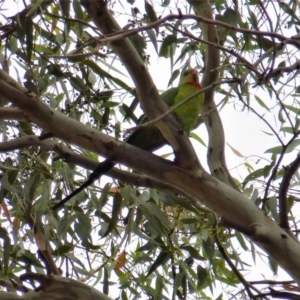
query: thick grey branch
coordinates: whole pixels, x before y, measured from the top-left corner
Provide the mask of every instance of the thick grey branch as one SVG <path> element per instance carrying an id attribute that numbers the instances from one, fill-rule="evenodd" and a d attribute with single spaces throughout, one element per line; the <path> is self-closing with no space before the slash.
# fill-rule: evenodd
<path id="1" fill-rule="evenodd" d="M 150 120 L 157 118 L 168 110 L 166 104 L 162 101 L 149 73 L 144 63 L 128 38 L 112 41 L 108 44 L 119 57 L 129 73 L 136 87 L 139 98 L 141 102 L 142 106 Z M 157 123 L 156 125 L 173 148 L 176 159 L 179 164 L 191 169 L 195 168 L 195 166 L 200 166 L 200 164 L 188 138 L 187 134 L 185 134 L 173 115 L 167 115 L 164 119 Z M 86 0 L 81 0 L 80 3 L 85 7 L 88 14 L 100 30 L 104 36 L 118 32 L 122 30 L 108 10 L 106 5 L 106 1 L 102 0 L 98 1 Z"/>
<path id="2" fill-rule="evenodd" d="M 55 136 L 96 153 L 117 157 L 119 161 L 159 181 L 164 182 L 186 194 L 199 203 L 203 203 L 210 209 L 244 228 L 252 228 L 251 239 L 258 245 L 273 256 L 298 283 L 300 283 L 300 268 L 294 267 L 300 265 L 300 245 L 275 223 L 256 207 L 254 203 L 246 198 L 240 193 L 206 173 L 199 170 L 190 171 L 177 165 L 170 161 L 161 158 L 153 154 L 114 139 L 94 129 L 84 125 L 54 110 L 35 97 L 31 97 L 16 90 L 5 82 L 0 79 L 0 87 L 2 96 L 8 99 L 25 112 L 40 126 L 47 132 L 51 132 Z"/>
<path id="3" fill-rule="evenodd" d="M 203 109 L 203 118 L 209 135 L 208 158 L 208 164 L 212 175 L 221 181 L 231 186 L 237 190 L 239 190 L 236 184 L 229 173 L 226 163 L 225 156 L 225 139 L 223 127 L 214 99 L 214 87 L 205 92 L 205 99 Z M 199 22 L 204 37 L 203 39 L 209 42 L 206 46 L 205 57 L 205 71 L 202 83 L 204 88 L 214 82 L 218 80 L 218 69 L 220 65 L 220 51 L 213 45 L 218 43 L 218 38 L 215 25 L 202 22 Z M 213 20 L 212 10 L 209 0 L 187 0 L 194 8 L 199 16 L 202 17 Z"/>
<path id="4" fill-rule="evenodd" d="M 40 146 L 44 147 L 46 146 L 49 150 L 49 146 L 53 146 L 51 148 L 54 146 L 50 140 L 45 141 L 41 141 L 37 136 L 23 136 L 25 137 L 20 137 L 13 140 L 8 141 L 0 143 L 0 152 L 5 152 L 12 151 L 32 146 Z"/>
<path id="5" fill-rule="evenodd" d="M 37 146 L 47 150 L 54 151 L 58 155 L 53 159 L 63 159 L 65 162 L 75 164 L 82 167 L 86 169 L 94 170 L 98 166 L 99 162 L 91 159 L 87 157 L 76 153 L 71 149 L 59 143 L 54 140 L 40 140 L 38 136 L 24 136 L 11 141 L 0 143 L 0 152 L 14 151 L 20 149 L 27 147 Z M 140 174 L 135 173 L 131 173 L 117 168 L 113 168 L 106 173 L 107 176 L 111 177 L 136 186 L 159 189 L 160 190 L 168 193 L 179 194 L 185 197 L 190 197 L 190 196 L 173 186 L 163 181 L 156 180 L 148 176 Z M 200 203 L 195 200 L 190 199 L 196 207 L 202 210 L 207 210 Z"/>
<path id="6" fill-rule="evenodd" d="M 3 120 L 12 120 L 21 121 L 25 121 L 25 119 L 23 113 L 20 109 L 12 107 L 3 107 L 1 108 L 0 109 L 0 119 Z"/>
<path id="7" fill-rule="evenodd" d="M 207 207 L 236 224 L 240 224 L 242 228 L 252 228 L 250 239 L 273 256 L 276 261 L 300 284 L 300 245 L 275 223 L 239 192 L 203 171 L 194 168 L 189 170 L 150 153 L 116 140 L 96 130 L 67 117 L 48 106 L 36 97 L 27 95 L 8 84 L 6 81 L 0 80 L 1 95 L 25 112 L 28 116 L 46 132 L 50 132 L 55 136 L 96 153 L 112 157 L 117 157 L 119 162 L 123 163 L 159 181 L 165 182 L 200 202 L 204 203 Z M 145 91 L 156 97 L 154 85 L 150 85 L 143 65 L 139 64 L 136 67 L 140 73 L 137 73 L 144 79 L 136 85 L 141 89 L 141 84 L 146 81 Z M 152 114 L 152 118 L 156 117 L 157 109 Z M 99 14 L 98 18 L 106 17 Z M 130 72 L 134 73 L 134 66 Z M 153 99 L 148 95 L 148 99 Z"/>

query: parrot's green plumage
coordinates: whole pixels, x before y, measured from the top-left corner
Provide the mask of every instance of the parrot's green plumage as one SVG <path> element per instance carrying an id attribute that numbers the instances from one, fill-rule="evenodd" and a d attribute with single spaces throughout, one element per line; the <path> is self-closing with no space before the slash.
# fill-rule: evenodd
<path id="1" fill-rule="evenodd" d="M 199 78 L 197 70 L 193 69 L 189 69 L 184 72 L 177 88 L 172 88 L 161 94 L 162 100 L 171 108 L 202 89 L 199 82 Z M 159 130 L 155 125 L 149 125 L 149 126 L 138 129 L 130 135 L 126 141 L 128 143 L 148 151 L 154 151 L 167 144 L 167 142 Z M 197 123 L 203 104 L 203 93 L 201 93 L 177 109 L 174 112 L 184 130 L 188 133 L 193 130 Z M 115 162 L 108 158 L 104 162 L 100 163 L 96 169 L 91 174 L 86 182 L 66 197 L 53 207 L 54 210 L 61 206 L 70 199 L 91 184 L 102 175 L 114 167 Z"/>
<path id="2" fill-rule="evenodd" d="M 198 91 L 201 90 L 201 86 L 199 82 L 198 72 L 194 69 L 190 69 L 185 71 L 179 83 L 178 87 L 169 89 L 160 95 L 162 99 L 169 107 L 173 107 Z M 148 151 L 154 151 L 166 144 L 167 142 L 159 130 L 154 124 L 149 126 L 138 129 L 130 135 L 126 142 Z M 194 129 L 200 115 L 203 103 L 203 93 L 201 93 L 176 110 L 175 113 L 184 130 L 188 133 Z"/>

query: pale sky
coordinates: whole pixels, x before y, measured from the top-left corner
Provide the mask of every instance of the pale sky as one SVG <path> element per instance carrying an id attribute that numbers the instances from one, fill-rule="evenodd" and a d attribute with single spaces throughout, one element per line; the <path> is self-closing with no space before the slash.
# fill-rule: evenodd
<path id="1" fill-rule="evenodd" d="M 245 157 L 253 155 L 260 156 L 270 159 L 271 154 L 263 154 L 267 149 L 279 145 L 275 137 L 266 134 L 262 131 L 271 132 L 261 120 L 251 112 L 246 110 L 242 111 L 242 105 L 227 104 L 220 113 L 224 128 L 227 142 Z M 151 56 L 149 69 L 159 90 L 165 90 L 170 77 L 170 64 L 169 60 L 162 58 L 157 59 L 157 55 L 154 51 Z M 290 278 L 284 271 L 280 270 L 277 278 L 274 278 L 272 273 L 266 265 L 257 256 L 257 265 L 249 269 L 249 275 L 245 276 L 249 280 L 258 280 L 264 277 L 267 279 L 274 279 L 289 280 Z M 242 165 L 246 159 L 238 156 L 226 145 L 226 159 L 229 169 L 232 169 L 232 175 L 240 180 L 248 174 Z M 192 141 L 197 150 L 198 156 L 203 165 L 206 165 L 206 149 L 197 142 Z M 4 10 L 0 12 L 5 15 L 13 15 L 16 10 L 15 5 L 15 1 L 3 1 L 6 2 L 3 7 L 9 8 L 11 14 Z M 194 131 L 207 142 L 207 136 L 204 124 Z M 281 124 L 276 124 L 277 115 L 267 114 L 268 121 L 276 128 Z M 249 160 L 255 169 L 265 165 L 265 160 L 256 165 L 257 157 L 254 157 Z M 241 250 L 244 261 L 248 261 L 252 265 L 252 260 L 251 253 Z M 258 91 L 259 95 L 266 103 L 270 103 L 269 94 Z M 283 163 L 287 163 L 293 160 L 297 153 L 294 151 Z M 220 101 L 224 95 L 216 95 L 216 102 Z M 129 17 L 125 15 L 124 22 L 126 23 Z M 128 8 L 129 6 L 126 2 L 123 7 Z M 122 16 L 118 16 L 118 21 L 122 20 Z M 152 45 L 148 45 L 148 51 L 151 49 Z M 19 1 L 19 5 L 22 6 L 22 1 Z M 261 109 L 257 104 L 256 109 Z M 141 12 L 143 12 L 143 6 L 141 6 Z M 181 66 L 178 65 L 174 68 L 176 69 Z M 272 100 L 274 106 L 276 100 Z M 124 9 L 120 8 L 120 13 Z M 250 89 L 251 92 L 256 91 Z M 291 98 L 288 102 L 292 102 Z M 230 290 L 234 289 L 230 287 Z"/>

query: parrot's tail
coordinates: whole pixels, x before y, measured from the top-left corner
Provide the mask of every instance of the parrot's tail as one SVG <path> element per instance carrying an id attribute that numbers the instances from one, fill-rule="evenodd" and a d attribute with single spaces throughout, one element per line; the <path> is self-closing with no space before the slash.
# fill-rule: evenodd
<path id="1" fill-rule="evenodd" d="M 116 163 L 111 160 L 109 158 L 104 161 L 98 164 L 97 168 L 92 172 L 88 178 L 89 179 L 85 182 L 70 194 L 63 199 L 58 203 L 52 207 L 52 210 L 55 210 L 64 205 L 65 203 L 76 195 L 90 185 L 104 174 L 114 167 Z"/>

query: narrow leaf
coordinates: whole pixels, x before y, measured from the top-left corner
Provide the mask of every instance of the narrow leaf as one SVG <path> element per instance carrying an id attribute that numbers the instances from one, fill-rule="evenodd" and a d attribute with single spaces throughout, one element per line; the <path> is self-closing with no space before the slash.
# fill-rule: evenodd
<path id="1" fill-rule="evenodd" d="M 228 143 L 227 144 L 234 153 L 235 154 L 239 157 L 245 158 L 244 157 L 238 150 L 237 150 Z"/>
<path id="2" fill-rule="evenodd" d="M 107 230 L 103 235 L 102 237 L 104 238 L 105 237 L 112 232 L 113 228 L 114 230 L 119 220 L 119 215 L 122 205 L 122 197 L 120 193 L 116 193 L 114 196 L 113 200 L 112 217 L 109 223 Z"/>
<path id="3" fill-rule="evenodd" d="M 155 10 L 154 10 L 152 5 L 149 2 L 145 0 L 145 9 L 148 17 L 150 21 L 150 22 L 154 22 L 158 20 L 158 18 L 157 18 Z"/>
<path id="4" fill-rule="evenodd" d="M 63 16 L 68 18 L 70 13 L 70 0 L 59 0 L 59 1 L 63 15 Z"/>
<path id="5" fill-rule="evenodd" d="M 147 277 L 152 273 L 159 267 L 166 263 L 171 257 L 171 256 L 170 252 L 165 251 L 161 251 L 159 255 L 157 257 L 153 264 L 150 268 L 146 276 Z"/>
<path id="6" fill-rule="evenodd" d="M 158 52 L 158 48 L 156 36 L 153 29 L 150 29 L 146 31 L 153 45 L 156 52 L 157 54 Z"/>

